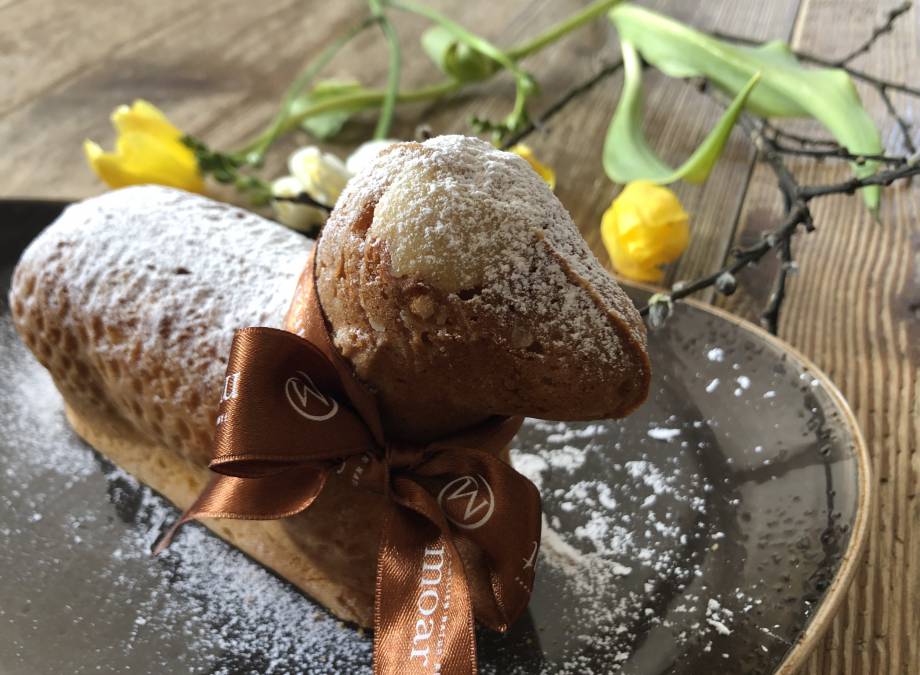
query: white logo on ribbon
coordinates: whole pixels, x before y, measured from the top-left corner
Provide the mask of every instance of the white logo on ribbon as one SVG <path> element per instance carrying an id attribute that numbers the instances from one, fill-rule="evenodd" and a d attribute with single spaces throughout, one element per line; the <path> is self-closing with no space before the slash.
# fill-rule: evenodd
<path id="1" fill-rule="evenodd" d="M 290 404 L 296 412 L 305 418 L 314 421 L 324 421 L 333 417 L 338 412 L 338 403 L 333 399 L 324 395 L 315 384 L 308 374 L 298 370 L 296 375 L 288 379 L 285 384 L 285 394 Z M 320 405 L 326 411 L 318 413 L 307 408 L 311 399 Z M 316 407 L 315 402 L 312 407 Z"/>
<path id="2" fill-rule="evenodd" d="M 531 554 L 526 558 L 522 559 L 524 564 L 522 569 L 533 568 L 536 558 L 538 550 L 538 541 L 532 542 L 533 546 Z"/>
<path id="3" fill-rule="evenodd" d="M 239 381 L 241 373 L 240 372 L 236 372 L 226 376 L 223 391 L 221 397 L 221 403 L 225 401 L 237 398 Z"/>
<path id="4" fill-rule="evenodd" d="M 438 496 L 438 503 L 444 510 L 446 518 L 460 528 L 470 530 L 480 528 L 490 520 L 495 508 L 495 501 L 494 494 L 490 485 L 482 475 L 477 474 L 473 476 L 463 476 L 453 480 L 443 487 Z M 466 503 L 462 520 L 455 519 L 444 507 L 445 502 L 452 501 L 466 498 Z"/>

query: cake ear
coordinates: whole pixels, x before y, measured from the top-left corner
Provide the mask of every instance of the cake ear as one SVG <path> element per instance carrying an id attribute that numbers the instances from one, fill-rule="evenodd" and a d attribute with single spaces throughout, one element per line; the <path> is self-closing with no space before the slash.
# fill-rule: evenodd
<path id="1" fill-rule="evenodd" d="M 396 145 L 349 183 L 325 227 L 317 252 L 317 287 L 337 348 L 354 365 L 357 375 L 376 390 L 389 432 L 409 440 L 427 440 L 476 423 L 491 415 L 527 415 L 552 419 L 594 419 L 626 415 L 646 398 L 650 376 L 644 326 L 634 306 L 586 246 L 570 217 L 549 189 L 522 159 L 472 138 L 440 136 L 425 143 Z M 287 328 L 298 330 L 296 299 Z"/>

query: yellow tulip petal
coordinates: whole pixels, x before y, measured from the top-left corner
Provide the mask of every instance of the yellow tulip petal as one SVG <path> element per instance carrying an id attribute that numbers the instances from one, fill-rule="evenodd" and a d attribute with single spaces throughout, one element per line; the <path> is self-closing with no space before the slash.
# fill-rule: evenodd
<path id="1" fill-rule="evenodd" d="M 91 167 L 92 167 L 95 160 L 104 153 L 103 149 L 96 143 L 88 139 L 85 139 L 83 145 L 84 154 Z"/>
<path id="2" fill-rule="evenodd" d="M 161 138 L 171 140 L 179 139 L 183 136 L 182 132 L 170 122 L 158 108 L 146 101 L 138 99 L 130 107 L 126 105 L 119 106 L 113 113 L 111 120 L 116 129 L 120 133 L 142 133 Z"/>
<path id="3" fill-rule="evenodd" d="M 199 173 L 194 153 L 179 141 L 164 141 L 159 138 L 141 133 L 126 133 L 119 136 L 116 147 L 116 153 L 123 171 L 138 178 L 137 182 L 161 184 L 200 193 L 203 189 L 203 181 Z"/>
<path id="4" fill-rule="evenodd" d="M 121 105 L 112 113 L 112 122 L 118 133 L 114 152 L 108 153 L 93 141 L 86 140 L 83 147 L 87 162 L 97 175 L 111 187 L 121 187 L 129 185 L 155 183 L 196 192 L 204 191 L 204 184 L 194 152 L 182 142 L 183 133 L 170 122 L 158 108 L 144 100 L 136 100 L 131 106 Z"/>
<path id="5" fill-rule="evenodd" d="M 648 181 L 635 181 L 628 184 L 603 215 L 601 225 L 602 239 L 614 267 L 621 275 L 638 281 L 657 282 L 664 278 L 660 266 L 672 262 L 682 254 L 689 242 L 689 218 L 674 193 L 668 189 Z"/>
<path id="6" fill-rule="evenodd" d="M 624 277 L 631 280 L 648 283 L 658 283 L 664 278 L 664 271 L 658 266 L 646 267 L 625 264 L 615 269 L 619 274 Z"/>
<path id="7" fill-rule="evenodd" d="M 554 190 L 556 185 L 556 174 L 552 168 L 542 163 L 538 160 L 530 147 L 525 144 L 517 144 L 510 149 L 510 152 L 514 153 L 526 160 L 534 170 L 549 186 L 551 190 Z"/>
<path id="8" fill-rule="evenodd" d="M 124 171 L 117 157 L 113 154 L 104 152 L 100 146 L 92 141 L 86 140 L 84 144 L 84 153 L 90 166 L 100 179 L 113 188 L 123 187 L 137 183 L 136 177 Z"/>

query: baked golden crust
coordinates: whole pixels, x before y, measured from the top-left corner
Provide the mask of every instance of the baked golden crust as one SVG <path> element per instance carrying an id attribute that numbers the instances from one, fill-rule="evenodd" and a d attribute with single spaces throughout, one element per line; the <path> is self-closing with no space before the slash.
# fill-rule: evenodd
<path id="1" fill-rule="evenodd" d="M 317 249 L 317 288 L 338 350 L 355 365 L 357 375 L 376 390 L 389 434 L 411 440 L 427 440 L 475 423 L 491 415 L 526 415 L 551 419 L 598 419 L 627 415 L 646 398 L 650 376 L 643 323 L 631 302 L 588 250 L 571 219 L 546 186 L 521 159 L 475 139 L 440 136 L 425 143 L 404 143 L 386 149 L 368 171 L 350 181 L 325 227 Z M 295 333 L 303 327 L 299 289 L 284 325 Z M 400 264 L 394 265 L 394 250 L 399 248 Z"/>

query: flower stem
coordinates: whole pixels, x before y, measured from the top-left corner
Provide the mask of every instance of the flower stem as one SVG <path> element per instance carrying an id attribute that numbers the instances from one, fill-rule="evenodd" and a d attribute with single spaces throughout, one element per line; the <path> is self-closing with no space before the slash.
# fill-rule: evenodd
<path id="1" fill-rule="evenodd" d="M 330 44 L 314 59 L 310 61 L 304 69 L 297 77 L 284 94 L 279 110 L 266 130 L 252 143 L 244 150 L 246 163 L 253 165 L 260 165 L 268 149 L 277 138 L 291 128 L 287 123 L 290 118 L 290 112 L 296 100 L 311 83 L 315 77 L 351 39 L 375 23 L 379 21 L 378 17 L 372 16 L 366 18 Z"/>
<path id="2" fill-rule="evenodd" d="M 295 115 L 288 117 L 279 128 L 279 137 L 296 128 L 305 120 L 313 116 L 334 111 L 347 112 L 356 112 L 382 106 L 387 92 L 379 90 L 363 90 L 358 92 L 351 93 L 329 98 L 303 109 Z M 417 89 L 400 92 L 396 94 L 396 103 L 412 103 L 433 100 L 456 91 L 462 87 L 462 83 L 452 80 L 446 80 L 439 83 Z M 245 153 L 253 146 L 249 146 L 241 151 Z"/>
<path id="3" fill-rule="evenodd" d="M 382 8 L 382 0 L 368 0 L 372 15 L 376 18 L 388 43 L 389 59 L 388 77 L 380 112 L 373 136 L 374 139 L 383 139 L 387 137 L 391 128 L 394 110 L 399 92 L 399 83 L 401 71 L 401 50 L 398 35 Z"/>
<path id="4" fill-rule="evenodd" d="M 517 74 L 523 74 L 514 62 L 506 53 L 483 38 L 472 33 L 459 24 L 429 7 L 407 0 L 387 0 L 387 4 L 401 10 L 419 15 L 441 26 L 452 34 L 461 42 L 466 44 L 475 50 L 493 59 L 511 72 Z"/>
<path id="5" fill-rule="evenodd" d="M 457 41 L 490 58 L 512 74 L 515 78 L 516 92 L 513 110 L 501 127 L 506 127 L 513 132 L 522 127 L 526 122 L 526 101 L 536 88 L 533 81 L 507 53 L 487 40 L 471 32 L 444 15 L 428 7 L 409 0 L 386 0 L 390 6 L 424 17 L 451 33 Z"/>
<path id="6" fill-rule="evenodd" d="M 392 120 L 392 112 L 396 104 L 434 100 L 462 89 L 466 83 L 451 79 L 408 91 L 398 91 L 399 66 L 394 67 L 401 57 L 394 45 L 396 34 L 388 20 L 389 29 L 383 25 L 381 17 L 374 13 L 374 7 L 392 6 L 421 15 L 445 27 L 475 49 L 492 58 L 515 76 L 517 87 L 512 117 L 523 115 L 529 81 L 526 74 L 518 68 L 516 62 L 541 50 L 576 29 L 593 20 L 617 4 L 622 0 L 598 0 L 527 42 L 503 51 L 437 12 L 408 0 L 370 0 L 373 14 L 336 40 L 311 61 L 286 92 L 281 107 L 269 127 L 254 140 L 235 154 L 245 157 L 248 164 L 259 165 L 270 145 L 278 138 L 295 129 L 305 120 L 313 116 L 330 112 L 354 112 L 380 107 L 381 115 L 374 134 L 375 138 L 382 138 L 388 134 Z M 359 33 L 375 23 L 380 23 L 390 45 L 390 68 L 386 90 L 366 90 L 329 98 L 304 108 L 294 115 L 289 113 L 294 101 L 343 46 Z"/>
<path id="7" fill-rule="evenodd" d="M 596 1 L 532 39 L 516 47 L 512 47 L 505 52 L 511 59 L 517 61 L 539 51 L 574 30 L 591 21 L 620 3 L 623 0 L 596 0 Z"/>

